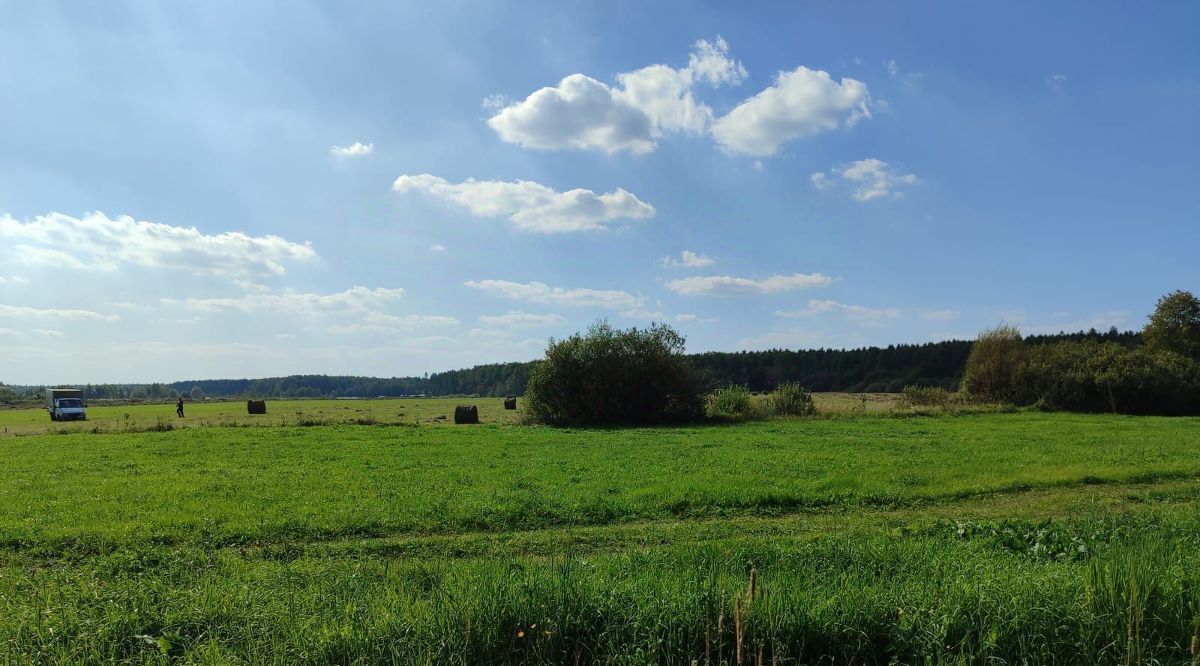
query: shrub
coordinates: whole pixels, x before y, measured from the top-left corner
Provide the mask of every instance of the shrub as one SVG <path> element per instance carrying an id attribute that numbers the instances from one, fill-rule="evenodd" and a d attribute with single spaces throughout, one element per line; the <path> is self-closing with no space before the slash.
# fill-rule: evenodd
<path id="1" fill-rule="evenodd" d="M 816 408 L 811 393 L 796 382 L 786 382 L 777 386 L 770 399 L 772 412 L 776 415 L 783 416 L 808 416 L 816 414 Z"/>
<path id="2" fill-rule="evenodd" d="M 576 334 L 564 340 L 550 341 L 545 358 L 533 368 L 526 390 L 526 406 L 528 417 L 532 422 L 556 425 L 584 426 L 591 425 L 650 424 L 699 419 L 703 412 L 702 389 L 693 369 L 684 356 L 685 339 L 667 325 L 654 325 L 646 329 L 616 330 L 604 321 L 595 324 L 583 335 Z"/>
<path id="3" fill-rule="evenodd" d="M 929 407 L 948 408 L 956 402 L 955 396 L 944 388 L 935 386 L 922 386 L 910 385 L 904 387 L 901 392 L 900 404 L 905 407 Z"/>
<path id="4" fill-rule="evenodd" d="M 740 385 L 731 385 L 720 389 L 709 395 L 706 401 L 705 412 L 708 417 L 716 420 L 737 422 L 762 418 L 766 416 L 766 411 L 755 399 L 747 387 Z"/>
<path id="5" fill-rule="evenodd" d="M 1200 413 L 1200 363 L 1178 354 L 1141 347 L 1130 350 L 1112 342 L 1080 341 L 1042 345 L 1029 350 L 1027 361 L 1018 374 L 1018 382 L 1027 388 L 1019 404 L 1040 403 L 1047 408 L 1073 411 L 1179 415 Z"/>
<path id="6" fill-rule="evenodd" d="M 1024 361 L 1025 351 L 1020 332 L 1016 327 L 1002 324 L 994 328 L 983 331 L 973 344 L 967 361 L 963 382 L 963 389 L 972 399 L 991 402 L 1019 402 L 1020 386 L 1017 381 L 1017 374 Z"/>

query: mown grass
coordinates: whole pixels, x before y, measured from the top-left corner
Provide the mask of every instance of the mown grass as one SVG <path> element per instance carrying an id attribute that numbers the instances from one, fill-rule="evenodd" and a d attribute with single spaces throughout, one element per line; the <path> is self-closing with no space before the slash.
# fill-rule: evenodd
<path id="1" fill-rule="evenodd" d="M 743 663 L 1025 662 L 1030 663 L 1187 663 L 1200 620 L 1200 420 L 1020 413 L 938 417 L 784 420 L 726 426 L 578 431 L 508 426 L 457 428 L 354 426 L 210 428 L 112 435 L 71 434 L 0 439 L 6 473 L 0 487 L 0 662 L 291 663 L 736 663 L 739 632 Z M 745 597 L 752 568 L 758 581 L 753 599 Z"/>

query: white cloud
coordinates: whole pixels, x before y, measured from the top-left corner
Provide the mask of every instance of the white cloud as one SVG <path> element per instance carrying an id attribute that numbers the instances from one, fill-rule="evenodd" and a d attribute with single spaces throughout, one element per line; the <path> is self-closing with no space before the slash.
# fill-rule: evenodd
<path id="1" fill-rule="evenodd" d="M 160 223 L 137 221 L 127 215 L 111 219 L 97 211 L 78 219 L 58 212 L 36 217 L 24 223 L 7 215 L 0 217 L 0 239 L 13 240 L 16 257 L 31 263 L 57 262 L 56 266 L 109 271 L 125 264 L 150 268 L 169 268 L 207 275 L 234 276 L 253 274 L 284 274 L 284 263 L 316 260 L 317 255 L 308 244 L 297 244 L 274 235 L 252 236 L 239 232 L 229 232 L 213 235 L 205 234 L 193 227 L 178 227 Z"/>
<path id="2" fill-rule="evenodd" d="M 444 245 L 438 244 L 434 244 L 429 247 L 429 251 L 434 252 L 444 252 L 446 249 Z"/>
<path id="3" fill-rule="evenodd" d="M 774 293 L 823 286 L 832 283 L 832 278 L 818 273 L 810 274 L 795 273 L 791 275 L 775 275 L 759 280 L 727 276 L 691 277 L 669 281 L 666 286 L 671 291 L 684 295 L 707 295 L 711 294 L 756 292 L 761 293 Z"/>
<path id="4" fill-rule="evenodd" d="M 439 326 L 457 326 L 460 322 L 454 317 L 435 315 L 422 315 L 412 314 L 400 316 L 387 314 L 379 312 L 366 312 L 358 322 L 330 326 L 327 330 L 331 333 L 339 334 L 401 332 L 424 328 Z"/>
<path id="5" fill-rule="evenodd" d="M 338 158 L 346 158 L 364 156 L 372 154 L 373 150 L 373 143 L 364 144 L 360 142 L 356 142 L 351 145 L 342 147 L 337 146 L 333 146 L 330 150 L 331 155 Z"/>
<path id="6" fill-rule="evenodd" d="M 831 168 L 828 173 L 814 173 L 810 178 L 813 186 L 820 190 L 830 190 L 841 182 L 852 188 L 852 195 L 855 200 L 863 202 L 881 198 L 898 198 L 904 196 L 897 188 L 904 185 L 916 184 L 919 180 L 915 174 L 903 174 L 887 163 L 875 158 L 869 158 L 853 162 L 847 166 Z"/>
<path id="7" fill-rule="evenodd" d="M 505 217 L 520 230 L 549 233 L 602 229 L 605 224 L 622 219 L 642 219 L 654 217 L 655 208 L 622 188 L 600 195 L 590 190 L 576 189 L 560 193 L 540 183 L 520 180 L 512 182 L 468 180 L 458 185 L 428 174 L 399 176 L 393 184 L 393 189 L 401 193 L 416 191 L 463 206 L 475 216 Z"/>
<path id="8" fill-rule="evenodd" d="M 533 303 L 582 307 L 597 307 L 621 310 L 639 308 L 645 300 L 628 292 L 616 290 L 600 290 L 584 288 L 570 289 L 549 286 L 540 282 L 518 283 L 500 280 L 466 281 L 465 286 L 484 291 L 505 298 Z"/>
<path id="9" fill-rule="evenodd" d="M 14 276 L 8 277 L 0 276 L 0 284 L 21 284 L 27 281 L 23 278 L 18 276 Z"/>
<path id="10" fill-rule="evenodd" d="M 792 71 L 779 73 L 775 84 L 743 102 L 713 124 L 712 133 L 717 143 L 729 152 L 760 156 L 774 155 L 784 143 L 821 132 L 854 125 L 861 118 L 870 116 L 870 97 L 866 84 L 853 79 L 843 78 L 840 83 L 833 81 L 828 72 L 811 70 L 801 66 Z"/>
<path id="11" fill-rule="evenodd" d="M 895 78 L 899 74 L 900 70 L 899 66 L 894 59 L 883 62 L 884 68 L 888 70 L 890 78 Z"/>
<path id="12" fill-rule="evenodd" d="M 557 314 L 535 314 L 518 311 L 511 311 L 502 315 L 480 315 L 478 319 L 480 323 L 489 326 L 509 328 L 526 327 L 544 327 L 560 325 L 566 323 L 566 319 Z"/>
<path id="13" fill-rule="evenodd" d="M 484 110 L 494 114 L 496 112 L 512 104 L 512 100 L 502 94 L 494 94 L 486 97 L 481 101 L 481 108 Z"/>
<path id="14" fill-rule="evenodd" d="M 924 319 L 934 321 L 948 321 L 956 319 L 960 316 L 960 312 L 957 310 L 946 309 L 944 310 L 923 310 L 920 316 Z"/>
<path id="15" fill-rule="evenodd" d="M 613 87 L 583 74 L 573 74 L 562 79 L 557 86 L 541 88 L 522 101 L 501 108 L 488 122 L 504 141 L 535 149 L 594 149 L 612 153 L 623 151 L 639 154 L 654 151 L 658 137 L 669 131 L 703 134 L 713 122 L 712 108 L 696 99 L 692 91 L 695 85 L 702 82 L 713 86 L 739 83 L 747 77 L 746 68 L 728 57 L 728 44 L 719 36 L 715 42 L 700 40 L 695 43 L 687 66 L 679 69 L 659 64 L 616 75 L 618 85 Z"/>
<path id="16" fill-rule="evenodd" d="M 47 318 L 104 321 L 112 322 L 121 319 L 118 315 L 104 314 L 89 310 L 77 309 L 37 308 L 24 306 L 0 305 L 0 317 L 25 318 Z"/>
<path id="17" fill-rule="evenodd" d="M 865 326 L 876 326 L 881 324 L 882 320 L 900 317 L 900 310 L 896 308 L 869 308 L 864 306 L 843 304 L 832 300 L 823 300 L 813 299 L 809 301 L 806 309 L 795 311 L 777 311 L 776 315 L 783 317 L 794 318 L 798 317 L 805 318 L 828 313 L 842 313 L 850 320 Z"/>
<path id="18" fill-rule="evenodd" d="M 674 315 L 668 315 L 660 311 L 652 311 L 639 308 L 622 311 L 618 313 L 621 317 L 659 323 L 670 321 L 681 322 L 697 321 L 699 318 L 694 314 L 686 313 Z"/>
<path id="19" fill-rule="evenodd" d="M 30 333 L 44 337 L 64 337 L 63 333 L 59 331 L 55 330 L 35 328 L 30 330 Z"/>
<path id="20" fill-rule="evenodd" d="M 1045 83 L 1050 89 L 1056 93 L 1061 93 L 1068 80 L 1067 76 L 1063 74 L 1051 74 L 1045 78 Z"/>
<path id="21" fill-rule="evenodd" d="M 0 327 L 0 336 L 18 336 L 20 335 L 19 331 L 13 329 L 5 328 Z"/>
<path id="22" fill-rule="evenodd" d="M 710 257 L 687 250 L 683 250 L 678 259 L 669 256 L 662 259 L 662 265 L 666 267 L 680 267 L 699 268 L 712 265 L 717 262 Z"/>
<path id="23" fill-rule="evenodd" d="M 281 313 L 306 313 L 343 310 L 354 311 L 365 311 L 380 307 L 403 296 L 405 289 L 371 288 L 355 286 L 345 291 L 324 295 L 291 291 L 271 292 L 255 291 L 236 298 L 189 298 L 184 301 L 185 307 L 190 310 L 206 312 L 232 311 L 250 313 L 266 312 Z"/>

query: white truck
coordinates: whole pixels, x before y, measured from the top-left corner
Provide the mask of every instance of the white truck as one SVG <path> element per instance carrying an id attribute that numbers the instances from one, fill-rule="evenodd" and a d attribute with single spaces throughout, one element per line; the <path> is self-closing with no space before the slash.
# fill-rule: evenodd
<path id="1" fill-rule="evenodd" d="M 62 387 L 64 388 L 46 388 L 46 405 L 52 421 L 79 420 L 86 420 L 86 406 L 83 400 L 83 391 L 79 389 Z"/>

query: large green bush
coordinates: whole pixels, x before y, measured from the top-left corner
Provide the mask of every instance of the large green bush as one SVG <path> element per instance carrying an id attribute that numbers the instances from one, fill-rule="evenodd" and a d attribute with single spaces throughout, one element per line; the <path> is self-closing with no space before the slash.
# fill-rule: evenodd
<path id="1" fill-rule="evenodd" d="M 703 414 L 703 391 L 695 372 L 684 356 L 685 339 L 667 325 L 654 325 L 646 329 L 616 330 L 606 322 L 597 322 L 583 335 L 576 334 L 564 340 L 551 341 L 544 359 L 533 369 L 525 393 L 528 417 L 535 422 L 556 425 L 584 426 L 591 425 L 651 424 L 695 420 Z"/>
<path id="2" fill-rule="evenodd" d="M 1019 329 L 1013 326 L 1001 325 L 994 328 L 983 331 L 973 345 L 967 361 L 963 382 L 963 389 L 972 399 L 988 402 L 1019 402 L 1020 385 L 1017 380 L 1017 375 L 1024 361 L 1025 349 Z"/>
<path id="3" fill-rule="evenodd" d="M 1142 347 L 1130 350 L 1115 343 L 1080 341 L 1037 346 L 1029 349 L 1025 362 L 1017 374 L 1016 404 L 1040 404 L 1048 408 L 1073 411 L 1171 415 L 1200 414 L 1200 363 L 1175 353 Z"/>
<path id="4" fill-rule="evenodd" d="M 779 416 L 810 416 L 816 413 L 815 403 L 810 392 L 795 382 L 784 382 L 776 387 L 775 391 L 770 396 L 772 414 Z"/>
<path id="5" fill-rule="evenodd" d="M 747 387 L 739 385 L 732 385 L 718 389 L 707 397 L 705 407 L 705 413 L 707 417 L 719 421 L 738 422 L 766 418 L 768 414 L 764 406 L 757 402 Z"/>

